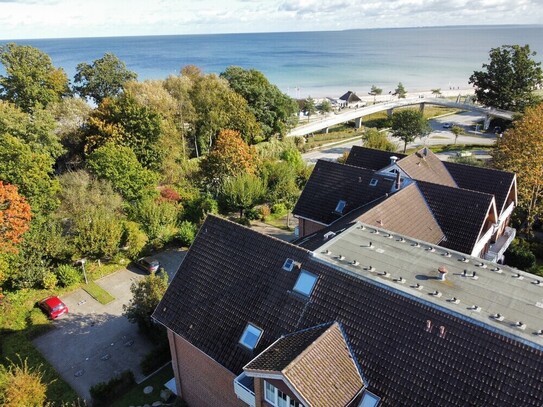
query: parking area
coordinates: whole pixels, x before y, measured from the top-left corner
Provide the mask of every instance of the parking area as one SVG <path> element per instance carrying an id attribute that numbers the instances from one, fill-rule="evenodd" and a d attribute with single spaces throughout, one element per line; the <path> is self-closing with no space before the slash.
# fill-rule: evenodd
<path id="1" fill-rule="evenodd" d="M 128 303 L 131 298 L 130 285 L 145 276 L 143 272 L 131 266 L 127 269 L 122 269 L 97 281 L 99 285 L 114 296 L 115 300 L 106 305 L 102 305 L 81 289 L 62 297 L 69 309 L 69 313 L 54 322 L 54 329 L 35 339 L 34 344 L 59 373 L 83 399 L 90 400 L 89 388 L 94 384 L 109 380 L 118 373 L 128 369 L 134 373 L 137 381 L 144 379 L 139 364 L 141 360 L 152 348 L 152 344 L 138 332 L 137 326 L 129 322 L 122 314 L 122 305 Z M 185 252 L 177 250 L 167 250 L 152 257 L 157 258 L 171 277 L 175 274 L 184 256 Z"/>

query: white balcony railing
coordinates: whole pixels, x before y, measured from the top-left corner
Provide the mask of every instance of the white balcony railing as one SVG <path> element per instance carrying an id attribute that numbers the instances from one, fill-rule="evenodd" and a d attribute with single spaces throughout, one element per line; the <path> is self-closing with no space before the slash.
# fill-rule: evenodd
<path id="1" fill-rule="evenodd" d="M 239 399 L 251 407 L 255 407 L 256 403 L 255 401 L 254 384 L 253 378 L 245 375 L 245 373 L 242 373 L 234 379 L 234 389 L 235 393 Z"/>
<path id="2" fill-rule="evenodd" d="M 490 246 L 489 251 L 485 255 L 485 259 L 495 262 L 499 261 L 502 256 L 509 246 L 516 235 L 516 229 L 510 227 L 506 227 L 503 235 L 498 238 L 495 243 Z"/>

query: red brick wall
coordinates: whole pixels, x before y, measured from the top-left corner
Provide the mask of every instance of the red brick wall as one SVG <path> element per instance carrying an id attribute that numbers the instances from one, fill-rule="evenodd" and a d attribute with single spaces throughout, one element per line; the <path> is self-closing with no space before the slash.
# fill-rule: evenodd
<path id="1" fill-rule="evenodd" d="M 172 333 L 169 333 L 170 345 L 172 352 L 172 359 L 177 355 L 177 360 L 173 362 L 174 371 L 176 378 L 178 389 L 182 398 L 187 402 L 190 407 L 247 407 L 247 405 L 238 399 L 234 391 L 233 381 L 236 376 L 195 347 L 182 338 Z"/>
<path id="2" fill-rule="evenodd" d="M 316 223 L 306 219 L 299 218 L 299 231 L 300 237 L 304 237 L 308 235 L 312 234 L 326 227 L 318 223 Z"/>

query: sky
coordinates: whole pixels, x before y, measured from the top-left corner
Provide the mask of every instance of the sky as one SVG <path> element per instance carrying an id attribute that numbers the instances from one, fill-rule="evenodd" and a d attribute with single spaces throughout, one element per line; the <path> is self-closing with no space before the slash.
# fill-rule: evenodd
<path id="1" fill-rule="evenodd" d="M 199 34 L 255 32 L 312 31 L 353 29 L 455 25 L 499 24 L 543 24 L 543 0 L 0 0 L 0 39 L 20 39 L 152 35 Z"/>

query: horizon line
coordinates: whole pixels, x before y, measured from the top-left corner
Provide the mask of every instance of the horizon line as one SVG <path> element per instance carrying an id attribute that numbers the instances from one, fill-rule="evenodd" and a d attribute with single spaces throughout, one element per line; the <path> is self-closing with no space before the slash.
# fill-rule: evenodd
<path id="1" fill-rule="evenodd" d="M 192 36 L 208 36 L 231 35 L 244 35 L 267 34 L 313 33 L 320 32 L 324 33 L 329 32 L 367 31 L 372 30 L 393 30 L 416 29 L 451 28 L 474 27 L 543 27 L 543 24 L 525 24 L 515 23 L 513 24 L 469 24 L 447 25 L 410 26 L 396 27 L 382 27 L 360 28 L 353 28 L 333 30 L 332 29 L 322 30 L 307 30 L 277 31 L 233 32 L 211 33 L 206 33 L 162 34 L 144 34 L 122 35 L 113 35 L 83 36 L 28 38 L 22 38 L 0 39 L 0 42 L 5 43 L 20 41 L 60 40 L 75 39 L 85 39 L 130 38 L 153 37 L 169 37 Z"/>

